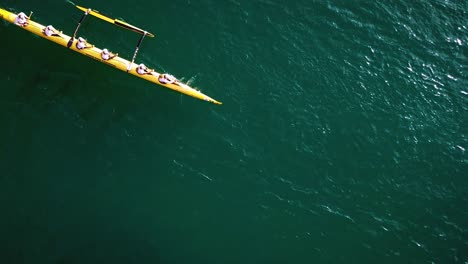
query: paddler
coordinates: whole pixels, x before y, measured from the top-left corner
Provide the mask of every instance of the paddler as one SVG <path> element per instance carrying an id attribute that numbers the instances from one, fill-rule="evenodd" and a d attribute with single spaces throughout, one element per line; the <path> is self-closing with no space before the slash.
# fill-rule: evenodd
<path id="1" fill-rule="evenodd" d="M 109 60 L 114 58 L 119 55 L 117 54 L 119 53 L 112 54 L 114 53 L 109 52 L 106 48 L 102 50 L 101 54 L 101 58 L 104 60 Z"/>
<path id="2" fill-rule="evenodd" d="M 136 70 L 138 74 L 142 75 L 146 74 L 150 74 L 155 71 L 151 69 L 149 69 L 142 63 L 140 64 L 139 64 Z"/>
<path id="3" fill-rule="evenodd" d="M 89 45 L 86 40 L 81 37 L 79 37 L 77 42 L 76 44 L 76 48 L 80 50 L 82 50 L 88 48 L 92 48 L 95 46 L 93 45 Z"/>
<path id="4" fill-rule="evenodd" d="M 60 36 L 61 32 L 62 34 L 61 30 L 60 32 L 55 29 L 52 25 L 49 25 L 42 30 L 42 31 L 45 35 L 50 37 L 51 36 Z"/>
<path id="5" fill-rule="evenodd" d="M 25 13 L 21 12 L 20 12 L 15 19 L 14 25 L 15 24 L 19 26 L 24 27 L 28 25 L 28 18 Z"/>
<path id="6" fill-rule="evenodd" d="M 170 84 L 175 82 L 176 80 L 177 79 L 173 76 L 169 74 L 161 74 L 158 79 L 160 83 L 165 84 Z"/>

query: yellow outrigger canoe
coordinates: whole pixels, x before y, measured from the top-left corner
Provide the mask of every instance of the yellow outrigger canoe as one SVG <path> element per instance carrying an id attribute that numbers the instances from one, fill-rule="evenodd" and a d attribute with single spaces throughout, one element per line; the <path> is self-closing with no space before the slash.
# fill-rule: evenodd
<path id="1" fill-rule="evenodd" d="M 202 100 L 217 104 L 222 104 L 221 102 L 217 101 L 184 83 L 183 83 L 176 79 L 169 83 L 159 81 L 163 75 L 163 74 L 153 71 L 149 74 L 139 74 L 137 71 L 138 64 L 134 63 L 135 58 L 138 52 L 139 47 L 144 37 L 148 36 L 152 37 L 155 36 L 148 32 L 117 19 L 112 19 L 101 14 L 97 11 L 76 6 L 79 9 L 85 12 L 80 20 L 73 36 L 69 36 L 60 32 L 51 36 L 48 36 L 43 33 L 45 26 L 31 20 L 31 14 L 27 19 L 27 24 L 23 26 L 18 26 L 34 34 L 74 51 L 92 58 L 103 63 L 151 82 L 173 90 L 193 97 Z M 109 60 L 103 60 L 101 57 L 102 49 L 95 47 L 83 49 L 79 49 L 75 46 L 77 41 L 76 36 L 78 30 L 83 20 L 88 14 L 99 18 L 116 25 L 142 34 L 135 51 L 132 61 L 117 56 Z M 17 18 L 18 14 L 16 14 L 0 8 L 0 18 L 14 24 Z"/>

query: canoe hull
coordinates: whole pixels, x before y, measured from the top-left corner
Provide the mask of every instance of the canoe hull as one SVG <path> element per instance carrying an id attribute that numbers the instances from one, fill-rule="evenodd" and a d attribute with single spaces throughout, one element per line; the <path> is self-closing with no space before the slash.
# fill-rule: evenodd
<path id="1" fill-rule="evenodd" d="M 29 18 L 27 26 L 17 26 L 32 33 L 55 43 L 108 65 L 125 72 L 129 69 L 128 73 L 140 78 L 170 89 L 190 96 L 202 100 L 217 104 L 221 104 L 221 103 L 185 84 L 178 81 L 169 84 L 167 83 L 161 83 L 159 80 L 160 73 L 156 72 L 152 72 L 151 74 L 146 74 L 142 75 L 137 73 L 136 69 L 138 65 L 118 56 L 110 60 L 102 60 L 101 55 L 102 50 L 96 47 L 83 49 L 79 50 L 76 46 L 77 39 L 72 40 L 71 36 L 61 33 L 56 36 L 46 36 L 43 32 L 45 26 L 30 19 Z M 17 15 L 6 10 L 0 8 L 0 18 L 14 24 Z M 68 48 L 67 45 L 71 39 L 72 45 Z"/>

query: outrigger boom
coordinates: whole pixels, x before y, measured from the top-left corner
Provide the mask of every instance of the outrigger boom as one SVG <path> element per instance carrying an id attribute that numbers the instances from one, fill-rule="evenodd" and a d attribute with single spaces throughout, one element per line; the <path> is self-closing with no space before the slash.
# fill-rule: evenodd
<path id="1" fill-rule="evenodd" d="M 85 12 L 89 12 L 89 14 L 98 18 L 102 20 L 106 21 L 110 23 L 127 29 L 141 34 L 145 34 L 151 37 L 154 37 L 154 35 L 144 30 L 132 25 L 125 22 L 117 19 L 113 19 L 107 16 L 100 13 L 99 11 L 86 8 L 74 4 L 77 8 Z"/>
<path id="2" fill-rule="evenodd" d="M 107 16 L 100 13 L 99 11 L 79 6 L 71 2 L 73 4 L 79 9 L 85 12 L 79 22 L 72 39 L 76 38 L 76 34 L 84 18 L 89 14 L 107 22 L 111 23 L 129 30 L 142 34 L 138 42 L 133 55 L 131 63 L 129 64 L 127 68 L 127 72 L 131 71 L 131 66 L 134 62 L 138 53 L 139 49 L 140 46 L 145 36 L 155 37 L 154 36 L 154 35 L 146 31 L 122 21 L 117 19 L 113 19 Z M 72 43 L 72 40 L 69 42 Z"/>
<path id="3" fill-rule="evenodd" d="M 81 18 L 75 30 L 73 36 L 69 36 L 61 32 L 61 31 L 51 35 L 46 35 L 46 27 L 43 25 L 31 20 L 31 17 L 20 16 L 20 14 L 16 14 L 0 8 L 0 18 L 17 25 L 21 28 L 41 37 L 65 47 L 68 47 L 69 49 L 92 58 L 103 63 L 125 72 L 159 85 L 170 89 L 193 97 L 202 100 L 217 104 L 223 104 L 217 101 L 197 90 L 167 74 L 162 74 L 152 70 L 145 74 L 141 74 L 137 72 L 137 64 L 134 62 L 140 46 L 145 36 L 155 37 L 154 35 L 120 20 L 107 17 L 94 10 L 85 8 L 75 5 L 76 7 L 85 12 Z M 84 49 L 78 49 L 76 39 L 78 31 L 82 22 L 88 14 L 99 18 L 116 25 L 142 34 L 139 40 L 133 55 L 132 62 L 118 56 L 107 59 L 103 59 L 103 50 L 98 48 L 93 45 Z"/>
<path id="4" fill-rule="evenodd" d="M 129 64 L 127 68 L 127 72 L 131 71 L 131 66 L 134 62 L 138 53 L 139 49 L 140 46 L 145 36 L 147 35 L 151 37 L 154 37 L 154 35 L 146 31 L 122 21 L 117 19 L 113 19 L 100 13 L 99 11 L 90 9 L 91 8 L 85 8 L 77 5 L 71 2 L 73 4 L 79 9 L 85 12 L 81 19 L 80 20 L 73 36 L 69 43 L 70 46 L 71 44 L 76 37 L 76 34 L 81 24 L 85 17 L 89 14 L 105 21 L 116 25 L 135 32 L 139 33 L 143 34 L 142 35 L 139 40 L 134 52 L 131 63 Z"/>

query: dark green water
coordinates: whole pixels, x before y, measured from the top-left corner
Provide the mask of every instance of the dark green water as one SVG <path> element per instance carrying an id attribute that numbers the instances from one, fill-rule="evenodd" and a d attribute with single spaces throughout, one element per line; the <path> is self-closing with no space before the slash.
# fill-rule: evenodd
<path id="1" fill-rule="evenodd" d="M 161 1 L 78 2 L 154 32 L 156 39 L 145 39 L 137 60 L 182 78 L 225 105 L 216 106 L 168 91 L 113 69 L 37 37 L 10 24 L 0 23 L 2 53 L 0 78 L 0 263 L 389 263 L 468 263 L 468 122 L 468 1 L 314 1 L 259 1 L 169 0 Z M 5 1 L 0 6 L 16 12 L 34 10 L 33 19 L 71 34 L 82 13 L 64 1 Z M 139 36 L 95 19 L 87 19 L 79 32 L 91 42 L 130 58 Z"/>

